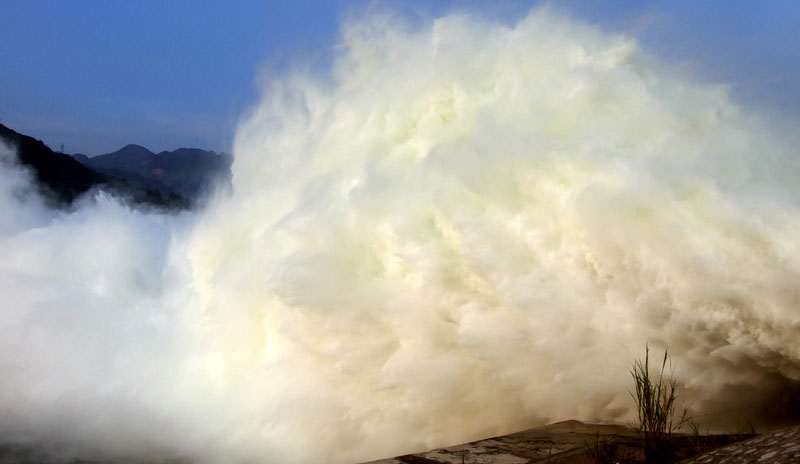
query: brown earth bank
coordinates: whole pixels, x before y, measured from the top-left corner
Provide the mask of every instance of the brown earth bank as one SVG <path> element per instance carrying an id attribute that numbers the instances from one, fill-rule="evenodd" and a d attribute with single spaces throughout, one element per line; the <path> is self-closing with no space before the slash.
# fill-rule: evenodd
<path id="1" fill-rule="evenodd" d="M 800 463 L 800 426 L 779 429 L 762 435 L 728 434 L 695 435 L 679 434 L 673 435 L 666 450 L 654 459 L 647 460 L 637 430 L 623 425 L 586 423 L 570 420 L 531 429 L 521 432 L 450 447 L 374 461 L 365 464 L 459 464 L 610 463 L 630 464 L 647 462 L 701 464 L 721 462 L 736 463 Z"/>
<path id="2" fill-rule="evenodd" d="M 373 461 L 365 464 L 531 464 L 598 463 L 640 464 L 648 462 L 645 458 L 637 430 L 624 425 L 588 423 L 570 420 L 507 435 L 429 451 Z M 756 435 L 732 434 L 694 435 L 679 434 L 674 436 L 670 444 L 670 452 L 654 462 L 664 463 L 697 464 L 727 463 L 732 464 L 759 463 L 783 464 L 800 462 L 800 424 Z M 161 458 L 118 459 L 108 460 L 63 459 L 64 454 L 52 449 L 44 451 L 32 446 L 0 446 L 0 464 L 22 463 L 31 464 L 67 463 L 76 464 L 124 463 L 129 464 L 155 463 L 164 464 L 188 464 L 192 460 Z"/>

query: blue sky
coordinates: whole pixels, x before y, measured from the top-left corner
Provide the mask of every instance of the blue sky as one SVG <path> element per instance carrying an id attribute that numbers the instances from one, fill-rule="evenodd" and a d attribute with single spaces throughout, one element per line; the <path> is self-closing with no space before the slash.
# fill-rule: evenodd
<path id="1" fill-rule="evenodd" d="M 81 152 L 93 155 L 113 151 L 128 143 L 139 143 L 157 152 L 186 146 L 229 151 L 238 118 L 258 97 L 257 77 L 265 71 L 278 71 L 296 60 L 326 65 L 342 19 L 367 8 L 369 1 L 280 1 L 74 0 L 4 0 L 0 6 L 0 122 L 18 131 L 40 138 L 55 149 L 63 142 L 66 153 Z M 550 2 L 573 16 L 610 30 L 636 35 L 643 47 L 706 81 L 731 84 L 736 100 L 768 111 L 798 117 L 800 107 L 800 2 L 789 0 L 761 2 L 741 0 L 648 2 L 628 0 Z M 437 16 L 455 8 L 475 10 L 504 21 L 514 21 L 540 2 L 505 0 L 483 1 L 416 0 L 390 4 L 411 14 Z"/>

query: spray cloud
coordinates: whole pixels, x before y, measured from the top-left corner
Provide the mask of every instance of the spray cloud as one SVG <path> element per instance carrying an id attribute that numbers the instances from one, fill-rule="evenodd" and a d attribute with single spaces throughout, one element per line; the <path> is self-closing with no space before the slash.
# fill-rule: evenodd
<path id="1" fill-rule="evenodd" d="M 669 349 L 678 367 L 676 375 L 699 411 L 725 416 L 735 408 L 750 408 L 765 422 L 785 420 L 800 396 L 800 278 L 798 161 L 791 143 L 732 102 L 723 88 L 691 84 L 642 52 L 631 38 L 611 35 L 540 9 L 511 27 L 456 13 L 415 28 L 377 14 L 345 25 L 331 81 L 298 72 L 275 81 L 236 135 L 233 191 L 197 215 L 167 216 L 136 212 L 99 193 L 69 214 L 48 211 L 28 195 L 23 206 L 14 167 L 4 167 L 0 200 L 10 214 L 0 224 L 0 344 L 0 434 L 8 440 L 46 443 L 63 456 L 155 456 L 171 453 L 202 461 L 349 462 L 378 458 L 517 430 L 537 423 L 568 418 L 629 419 L 632 413 L 628 369 L 647 343 Z"/>

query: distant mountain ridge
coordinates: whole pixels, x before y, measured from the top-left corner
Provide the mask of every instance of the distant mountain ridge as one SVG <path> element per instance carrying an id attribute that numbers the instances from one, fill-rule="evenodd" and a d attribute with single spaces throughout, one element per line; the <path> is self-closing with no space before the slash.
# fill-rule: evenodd
<path id="1" fill-rule="evenodd" d="M 81 195 L 93 188 L 101 188 L 111 194 L 125 199 L 135 206 L 153 207 L 170 210 L 188 209 L 200 203 L 204 195 L 219 186 L 230 186 L 232 156 L 198 149 L 181 148 L 173 151 L 156 154 L 138 145 L 128 145 L 115 152 L 91 158 L 81 154 L 72 156 L 53 151 L 40 140 L 16 132 L 0 123 L 0 140 L 14 149 L 19 164 L 32 170 L 37 189 L 56 206 L 69 206 Z"/>
<path id="2" fill-rule="evenodd" d="M 171 194 L 177 194 L 195 203 L 201 200 L 206 193 L 220 186 L 230 186 L 231 178 L 231 168 L 233 157 L 229 154 L 192 148 L 181 148 L 171 151 L 163 151 L 157 154 L 140 145 L 130 144 L 117 151 L 93 157 L 80 154 L 73 155 L 74 159 L 83 165 L 103 174 L 123 179 L 132 184 L 150 190 L 155 190 L 165 197 Z"/>

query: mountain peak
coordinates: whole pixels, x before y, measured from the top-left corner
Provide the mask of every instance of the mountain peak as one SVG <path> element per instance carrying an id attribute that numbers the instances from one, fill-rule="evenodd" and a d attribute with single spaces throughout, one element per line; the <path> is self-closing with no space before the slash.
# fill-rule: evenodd
<path id="1" fill-rule="evenodd" d="M 129 144 L 111 154 L 117 155 L 136 156 L 151 156 L 155 154 L 143 146 L 135 144 Z"/>

